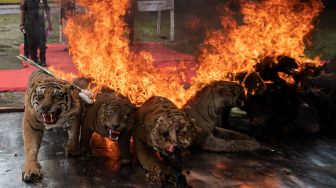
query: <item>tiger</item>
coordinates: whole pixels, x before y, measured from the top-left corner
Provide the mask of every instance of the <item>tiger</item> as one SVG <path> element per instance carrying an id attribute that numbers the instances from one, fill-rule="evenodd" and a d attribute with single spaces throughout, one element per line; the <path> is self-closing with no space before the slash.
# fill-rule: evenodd
<path id="1" fill-rule="evenodd" d="M 244 134 L 229 130 L 220 127 L 223 120 L 222 117 L 222 113 L 228 113 L 232 107 L 239 107 L 243 105 L 245 96 L 244 89 L 241 85 L 233 82 L 223 81 L 215 81 L 202 89 L 182 107 L 182 111 L 187 114 L 188 118 L 193 121 L 198 131 L 196 138 L 193 142 L 193 147 L 208 151 L 219 152 L 230 152 L 248 150 L 254 150 L 259 148 L 259 143 L 252 138 Z"/>
<path id="2" fill-rule="evenodd" d="M 83 115 L 81 121 L 81 127 L 80 148 L 82 154 L 91 154 L 90 145 L 91 138 L 93 133 L 95 132 L 104 137 L 108 137 L 111 141 L 118 142 L 120 153 L 120 158 L 119 160 L 122 165 L 131 163 L 130 142 L 133 127 L 134 123 L 134 114 L 136 109 L 135 105 L 132 104 L 128 98 L 120 94 L 118 94 L 113 90 L 106 88 L 104 88 L 96 95 L 94 104 L 83 104 Z M 81 78 L 74 81 L 74 83 L 82 88 L 88 88 L 92 80 L 84 78 Z"/>
<path id="3" fill-rule="evenodd" d="M 161 160 L 157 156 L 153 155 L 158 152 L 162 156 L 168 156 L 172 154 L 176 148 L 186 149 L 191 145 L 196 135 L 196 131 L 184 113 L 181 112 L 175 104 L 165 97 L 153 96 L 146 101 L 136 112 L 135 117 L 136 121 L 136 125 L 133 132 L 133 136 L 135 149 L 135 153 L 140 163 L 144 169 L 148 171 L 147 177 L 150 182 L 159 183 L 171 183 L 176 182 L 176 178 L 177 178 L 172 169 L 166 162 Z"/>
<path id="4" fill-rule="evenodd" d="M 44 132 L 46 130 L 58 127 L 62 127 L 68 130 L 68 141 L 65 147 L 66 155 L 76 154 L 78 147 L 80 126 L 79 124 L 81 112 L 81 106 L 79 97 L 74 90 L 72 85 L 64 81 L 59 80 L 49 75 L 41 70 L 36 70 L 30 75 L 25 96 L 25 106 L 23 122 L 23 135 L 25 159 L 22 175 L 22 180 L 28 182 L 33 181 L 42 177 L 40 169 L 42 169 L 38 161 L 38 154 Z"/>

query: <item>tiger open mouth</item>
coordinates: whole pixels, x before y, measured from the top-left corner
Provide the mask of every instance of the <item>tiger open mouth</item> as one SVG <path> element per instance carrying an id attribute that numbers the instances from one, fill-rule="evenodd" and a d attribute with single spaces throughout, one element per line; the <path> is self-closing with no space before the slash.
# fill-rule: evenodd
<path id="1" fill-rule="evenodd" d="M 162 153 L 163 154 L 167 156 L 171 156 L 175 154 L 174 153 L 176 146 L 172 145 L 169 145 L 169 147 L 163 150 Z"/>
<path id="2" fill-rule="evenodd" d="M 62 110 L 56 110 L 55 112 L 47 113 L 41 113 L 41 115 L 43 118 L 43 122 L 44 124 L 49 125 L 55 124 L 57 120 L 59 115 L 60 115 L 61 111 Z"/>
<path id="3" fill-rule="evenodd" d="M 106 126 L 107 133 L 109 137 L 110 140 L 114 141 L 118 141 L 118 140 L 120 133 L 121 132 L 113 131 L 111 128 L 107 127 Z"/>

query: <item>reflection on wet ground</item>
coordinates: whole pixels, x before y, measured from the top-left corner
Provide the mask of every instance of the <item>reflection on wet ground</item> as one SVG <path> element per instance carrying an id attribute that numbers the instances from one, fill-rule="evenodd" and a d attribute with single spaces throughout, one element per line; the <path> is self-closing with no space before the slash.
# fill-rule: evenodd
<path id="1" fill-rule="evenodd" d="M 235 153 L 209 153 L 194 151 L 187 157 L 184 163 L 185 168 L 184 172 L 190 185 L 194 187 L 262 187 L 268 188 L 277 187 L 336 187 L 336 140 L 328 138 L 317 138 L 299 138 L 285 141 L 285 143 L 270 149 L 265 149 L 253 152 Z M 21 181 L 21 171 L 23 164 L 23 145 L 21 124 L 23 113 L 11 113 L 9 114 L 0 114 L 0 187 L 29 187 L 33 186 L 46 187 L 158 187 L 158 185 L 150 185 L 145 180 L 145 172 L 137 163 L 127 166 L 120 167 L 117 161 L 118 155 L 117 145 L 95 136 L 94 151 L 94 156 L 90 158 L 66 158 L 63 147 L 66 140 L 65 134 L 63 130 L 46 131 L 39 155 L 41 165 L 44 176 L 42 181 L 35 185 L 27 184 Z"/>

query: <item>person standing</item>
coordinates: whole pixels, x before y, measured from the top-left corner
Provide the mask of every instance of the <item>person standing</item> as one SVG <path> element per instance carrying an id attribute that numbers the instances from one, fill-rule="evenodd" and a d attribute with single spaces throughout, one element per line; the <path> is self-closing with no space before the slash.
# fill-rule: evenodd
<path id="1" fill-rule="evenodd" d="M 52 26 L 50 12 L 50 8 L 48 4 L 47 0 L 23 0 L 20 7 L 21 13 L 21 19 L 20 30 L 25 32 L 28 46 L 30 59 L 42 66 L 47 67 L 46 60 L 46 43 L 45 22 L 44 13 L 46 13 L 48 24 L 48 30 L 52 31 Z M 38 48 L 40 52 L 39 55 L 39 62 L 38 59 Z"/>
<path id="2" fill-rule="evenodd" d="M 24 38 L 24 56 L 28 57 L 29 59 L 29 50 L 27 42 L 27 36 L 24 29 L 25 28 L 21 29 L 20 29 L 23 34 Z M 22 6 L 22 4 L 24 0 L 21 0 L 20 6 L 21 4 Z"/>

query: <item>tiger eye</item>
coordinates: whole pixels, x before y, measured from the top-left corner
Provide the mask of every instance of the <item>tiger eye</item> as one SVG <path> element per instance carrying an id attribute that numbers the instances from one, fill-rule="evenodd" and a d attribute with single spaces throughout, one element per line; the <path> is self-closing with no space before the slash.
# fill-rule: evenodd
<path id="1" fill-rule="evenodd" d="M 186 135 L 187 132 L 185 131 L 181 131 L 180 134 L 182 136 Z"/>
<path id="2" fill-rule="evenodd" d="M 45 97 L 41 94 L 38 94 L 37 96 L 37 100 L 41 100 Z"/>
<path id="3" fill-rule="evenodd" d="M 56 95 L 55 98 L 57 100 L 62 100 L 63 98 L 64 97 L 60 95 Z"/>

